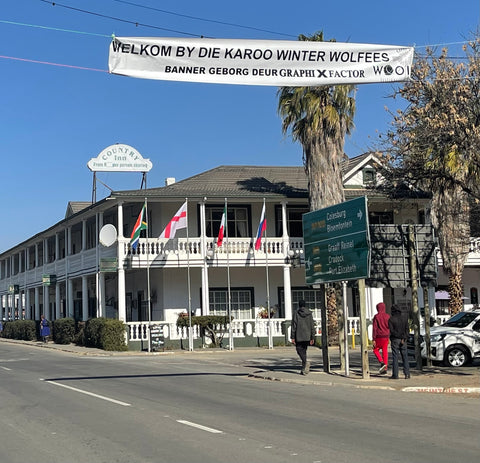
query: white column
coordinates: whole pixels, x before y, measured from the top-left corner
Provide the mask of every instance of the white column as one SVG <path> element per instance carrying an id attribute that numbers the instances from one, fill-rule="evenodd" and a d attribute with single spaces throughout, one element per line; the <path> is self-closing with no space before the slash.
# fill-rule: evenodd
<path id="1" fill-rule="evenodd" d="M 205 200 L 200 202 L 200 222 L 201 230 L 200 228 L 202 246 L 203 252 L 203 265 L 201 269 L 202 285 L 202 315 L 209 315 L 209 289 L 208 266 L 207 259 L 209 258 L 207 254 L 206 237 L 205 205 Z"/>
<path id="2" fill-rule="evenodd" d="M 291 264 L 287 264 L 283 267 L 284 287 L 284 297 L 285 319 L 290 321 L 292 318 L 292 312 L 291 285 Z M 283 200 L 281 204 L 282 208 L 282 238 L 284 246 L 284 250 L 285 258 L 289 257 L 290 243 L 288 232 L 287 221 L 287 202 Z"/>
<path id="3" fill-rule="evenodd" d="M 25 305 L 26 319 L 31 319 L 31 307 L 30 294 L 30 290 L 28 289 L 26 289 L 25 294 Z"/>
<path id="4" fill-rule="evenodd" d="M 34 288 L 34 311 L 33 316 L 34 314 L 34 319 L 40 319 L 39 306 L 40 306 L 39 301 L 39 288 L 38 286 Z"/>
<path id="5" fill-rule="evenodd" d="M 55 288 L 55 319 L 57 319 L 61 318 L 61 311 L 60 313 L 61 307 L 61 297 L 60 284 L 61 283 L 57 282 Z"/>
<path id="6" fill-rule="evenodd" d="M 70 278 L 67 281 L 67 290 L 68 294 L 67 298 L 66 317 L 73 317 L 74 313 L 73 286 L 73 282 Z"/>
<path id="7" fill-rule="evenodd" d="M 83 275 L 82 278 L 82 320 L 85 321 L 88 319 L 88 281 L 87 276 Z"/>
<path id="8" fill-rule="evenodd" d="M 59 235 L 57 232 L 55 235 L 55 261 L 57 261 L 60 259 L 59 244 Z"/>
<path id="9" fill-rule="evenodd" d="M 84 218 L 84 220 L 82 220 L 82 239 L 81 241 L 82 249 L 80 250 L 85 251 L 86 249 L 86 238 L 87 232 L 86 234 L 87 226 L 87 222 Z"/>
<path id="10" fill-rule="evenodd" d="M 125 275 L 124 264 L 124 258 L 123 215 L 123 204 L 119 203 L 117 208 L 118 214 L 117 231 L 118 229 L 118 269 L 117 273 L 118 279 L 118 289 L 117 287 L 118 295 L 118 314 L 119 320 L 125 322 L 126 320 Z"/>
<path id="11" fill-rule="evenodd" d="M 97 317 L 104 317 L 105 315 L 105 306 L 106 302 L 105 297 L 105 274 L 103 273 L 99 273 L 98 276 L 98 299 L 99 297 L 98 304 L 98 310 Z"/>
<path id="12" fill-rule="evenodd" d="M 103 212 L 96 214 L 96 276 L 95 280 L 96 296 L 96 317 L 103 317 L 105 310 L 105 279 L 103 274 L 99 272 L 100 258 L 100 248 L 99 235 L 100 231 L 103 226 Z"/>
<path id="13" fill-rule="evenodd" d="M 43 286 L 43 312 L 45 316 L 46 319 L 49 320 L 51 319 L 50 314 L 50 310 L 49 287 L 47 286 Z"/>
<path id="14" fill-rule="evenodd" d="M 292 320 L 292 310 L 291 287 L 291 277 L 290 273 L 291 269 L 291 265 L 288 264 L 283 267 L 284 291 L 285 316 L 285 320 Z"/>

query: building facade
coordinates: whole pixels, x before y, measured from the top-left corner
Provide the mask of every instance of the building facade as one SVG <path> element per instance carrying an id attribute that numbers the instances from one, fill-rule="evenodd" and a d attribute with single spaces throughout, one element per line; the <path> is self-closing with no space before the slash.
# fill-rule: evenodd
<path id="1" fill-rule="evenodd" d="M 110 196 L 94 203 L 70 203 L 64 219 L 0 255 L 0 292 L 2 319 L 25 318 L 38 320 L 43 313 L 50 320 L 70 316 L 78 320 L 102 316 L 119 319 L 127 323 L 153 321 L 174 322 L 181 312 L 224 315 L 229 310 L 236 320 L 254 319 L 262 308 L 270 307 L 274 318 L 290 319 L 300 299 L 305 299 L 316 317 L 320 316 L 322 297 L 320 289 L 306 285 L 302 231 L 302 214 L 309 212 L 307 180 L 303 167 L 246 166 L 221 166 L 178 182 L 169 181 L 164 187 L 112 192 Z M 376 166 L 377 160 L 372 153 L 345 160 L 343 169 L 346 200 L 367 195 L 369 224 L 425 223 L 428 219 L 428 198 L 395 202 L 367 187 L 377 180 Z M 408 302 L 409 289 L 366 288 L 367 318 L 373 317 L 377 302 Z M 187 204 L 187 227 L 178 231 L 173 239 L 158 238 L 185 200 Z M 131 246 L 130 236 L 143 205 L 146 205 L 148 226 L 134 251 Z M 254 249 L 255 237 L 264 203 L 267 226 L 259 250 Z M 359 308 L 358 293 L 353 285 L 348 292 L 349 317 L 357 317 Z M 216 243 L 225 205 L 227 209 L 226 235 L 221 246 Z M 102 243 L 99 234 L 106 224 L 116 231 L 116 236 Z"/>

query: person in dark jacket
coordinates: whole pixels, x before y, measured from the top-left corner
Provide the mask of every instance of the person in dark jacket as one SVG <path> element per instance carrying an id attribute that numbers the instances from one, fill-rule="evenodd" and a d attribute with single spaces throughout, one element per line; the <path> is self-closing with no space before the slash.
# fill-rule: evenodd
<path id="1" fill-rule="evenodd" d="M 291 330 L 291 341 L 296 347 L 296 351 L 300 358 L 302 363 L 301 372 L 302 375 L 308 375 L 310 368 L 310 363 L 307 359 L 307 352 L 308 346 L 314 344 L 315 334 L 315 327 L 313 317 L 311 311 L 305 307 L 305 301 L 302 299 L 299 303 L 299 307 L 293 316 Z"/>
<path id="2" fill-rule="evenodd" d="M 391 379 L 399 379 L 398 375 L 399 371 L 399 357 L 401 354 L 403 366 L 403 371 L 406 379 L 410 379 L 409 363 L 407 349 L 407 340 L 409 332 L 408 317 L 408 313 L 401 310 L 395 303 L 391 308 L 391 316 L 389 320 L 390 337 L 392 353 L 392 374 Z"/>
<path id="3" fill-rule="evenodd" d="M 382 302 L 376 305 L 377 313 L 373 318 L 373 329 L 372 333 L 373 343 L 373 352 L 380 364 L 379 374 L 387 374 L 388 364 L 388 345 L 390 334 L 389 324 L 390 315 L 386 313 L 386 305 Z"/>

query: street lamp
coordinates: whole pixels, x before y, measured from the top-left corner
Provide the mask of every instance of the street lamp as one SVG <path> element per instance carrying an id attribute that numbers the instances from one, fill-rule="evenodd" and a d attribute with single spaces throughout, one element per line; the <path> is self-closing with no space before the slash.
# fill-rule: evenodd
<path id="1" fill-rule="evenodd" d="M 292 265 L 293 269 L 301 265 L 301 254 L 304 252 L 301 250 L 297 250 L 289 249 L 289 250 L 285 259 L 285 262 L 288 266 L 288 264 Z"/>

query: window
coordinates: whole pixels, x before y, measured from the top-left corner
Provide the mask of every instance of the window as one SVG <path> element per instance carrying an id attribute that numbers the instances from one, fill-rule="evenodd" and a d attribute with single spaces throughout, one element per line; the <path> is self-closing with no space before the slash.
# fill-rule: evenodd
<path id="1" fill-rule="evenodd" d="M 470 303 L 475 305 L 478 304 L 478 290 L 476 287 L 472 287 L 471 289 L 470 287 Z"/>
<path id="2" fill-rule="evenodd" d="M 248 319 L 252 317 L 253 288 L 235 289 L 231 288 L 230 291 L 231 302 L 230 300 L 231 315 L 236 319 Z M 210 288 L 209 293 L 209 311 L 211 315 L 228 315 L 228 288 Z"/>
<path id="3" fill-rule="evenodd" d="M 91 218 L 87 220 L 86 227 L 86 249 L 91 249 L 95 247 L 96 243 L 96 220 L 95 218 Z"/>
<path id="4" fill-rule="evenodd" d="M 249 209 L 245 206 L 228 206 L 227 211 L 227 229 L 228 237 L 244 238 L 249 237 L 250 233 Z M 223 204 L 222 206 L 206 206 L 206 235 L 210 237 L 214 237 L 218 236 L 219 231 L 224 208 Z"/>
<path id="5" fill-rule="evenodd" d="M 323 298 L 321 289 L 300 288 L 292 288 L 292 314 L 298 309 L 298 302 L 303 299 L 306 303 L 306 307 L 312 311 L 314 318 L 321 318 L 322 296 Z M 285 317 L 285 309 L 284 290 L 283 287 L 280 291 L 280 305 L 281 317 Z"/>
<path id="6" fill-rule="evenodd" d="M 376 180 L 376 173 L 374 169 L 372 168 L 366 168 L 362 170 L 363 176 L 363 184 L 366 185 L 370 185 L 375 184 Z"/>
<path id="7" fill-rule="evenodd" d="M 369 219 L 369 224 L 371 225 L 390 224 L 394 224 L 393 211 L 378 212 L 374 211 L 369 211 L 368 215 Z"/>
<path id="8" fill-rule="evenodd" d="M 303 227 L 302 218 L 303 214 L 310 212 L 307 207 L 287 207 L 286 211 L 287 223 L 287 232 L 289 237 L 303 237 Z M 282 217 L 282 207 L 278 205 L 275 209 L 275 213 L 276 225 L 275 229 L 277 238 L 283 236 Z"/>

